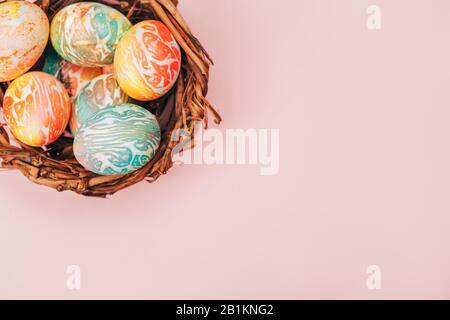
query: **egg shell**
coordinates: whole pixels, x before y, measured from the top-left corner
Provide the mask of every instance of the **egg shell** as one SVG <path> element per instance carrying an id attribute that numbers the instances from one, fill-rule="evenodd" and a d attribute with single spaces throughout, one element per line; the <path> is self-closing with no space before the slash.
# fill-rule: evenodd
<path id="1" fill-rule="evenodd" d="M 54 49 L 50 47 L 47 51 L 44 65 L 42 71 L 52 75 L 62 80 L 63 83 L 68 91 L 70 96 L 76 97 L 82 88 L 90 81 L 100 75 L 113 72 L 107 72 L 111 65 L 104 67 L 82 67 L 66 61 L 59 56 Z"/>
<path id="2" fill-rule="evenodd" d="M 47 73 L 56 77 L 60 74 L 63 65 L 65 61 L 60 57 L 52 47 L 48 47 L 46 51 L 45 52 L 45 56 L 44 65 L 42 69 L 43 72 Z"/>
<path id="3" fill-rule="evenodd" d="M 181 67 L 181 53 L 180 48 L 174 37 L 170 31 L 163 23 L 153 20 L 147 20 L 139 23 L 132 27 L 123 37 L 119 43 L 116 50 L 114 62 L 114 71 L 118 82 L 122 89 L 131 97 L 137 100 L 144 101 L 154 100 L 166 94 L 174 85 L 179 75 Z"/>
<path id="4" fill-rule="evenodd" d="M 0 82 L 13 80 L 28 71 L 37 61 L 45 50 L 49 35 L 49 22 L 47 17 L 40 7 L 34 4 L 23 1 L 13 1 L 0 3 Z"/>
<path id="5" fill-rule="evenodd" d="M 61 69 L 61 73 L 59 76 L 67 89 L 68 89 L 70 96 L 75 97 L 79 94 L 80 90 L 86 85 L 93 79 L 103 74 L 103 69 L 100 67 L 83 67 L 64 61 Z"/>
<path id="6" fill-rule="evenodd" d="M 103 73 L 106 74 L 114 73 L 113 64 L 105 66 L 101 69 L 103 69 Z"/>
<path id="7" fill-rule="evenodd" d="M 38 147 L 50 144 L 58 139 L 67 126 L 71 112 L 71 105 L 69 95 L 61 82 L 54 77 L 46 73 L 40 72 L 29 72 L 14 80 L 8 88 L 5 94 L 3 102 L 3 113 L 8 126 L 15 137 L 22 142 L 28 145 Z"/>
<path id="8" fill-rule="evenodd" d="M 145 109 L 139 106 L 132 104 L 121 104 L 102 109 L 98 111 L 82 125 L 75 136 L 74 145 L 74 153 L 78 161 L 84 168 L 100 175 L 117 175 L 132 172 L 146 165 L 154 156 L 159 146 L 161 138 L 160 128 L 155 116 Z"/>
<path id="9" fill-rule="evenodd" d="M 114 54 L 117 44 L 122 36 L 131 26 L 130 21 L 122 14 L 114 8 L 99 3 L 89 2 L 80 2 L 68 6 L 59 11 L 52 20 L 51 29 L 51 40 L 54 48 L 64 59 L 79 66 L 92 67 L 100 67 L 113 63 Z"/>
<path id="10" fill-rule="evenodd" d="M 128 102 L 128 97 L 121 89 L 114 78 L 113 74 L 105 74 L 97 77 L 89 81 L 87 85 L 83 87 L 73 103 L 72 114 L 70 122 L 71 133 L 75 135 L 81 125 L 89 119 L 93 114 L 99 110 L 113 105 L 122 104 Z"/>

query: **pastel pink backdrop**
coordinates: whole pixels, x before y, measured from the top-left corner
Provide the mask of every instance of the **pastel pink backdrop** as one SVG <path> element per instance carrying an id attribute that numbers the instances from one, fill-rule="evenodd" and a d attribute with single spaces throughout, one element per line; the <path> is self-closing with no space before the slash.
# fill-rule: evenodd
<path id="1" fill-rule="evenodd" d="M 30 184 L 18 173 L 0 172 L 0 298 L 136 298 L 140 299 L 341 298 L 450 298 L 450 148 L 450 2 L 446 0 L 427 1 L 421 0 L 292 0 L 282 3 L 276 0 L 181 0 L 180 10 L 217 62 L 211 73 L 210 98 L 225 118 L 222 128 L 279 128 L 281 133 L 280 173 L 271 177 L 260 176 L 257 166 L 191 166 L 177 167 L 153 185 L 142 183 L 105 200 L 83 198 L 71 193 L 60 193 Z M 382 30 L 370 32 L 366 27 L 366 8 L 372 4 L 380 5 L 382 12 Z M 81 291 L 69 291 L 66 287 L 66 266 L 79 265 L 83 274 Z M 366 268 L 374 263 L 382 269 L 382 290 L 371 291 L 366 288 Z"/>

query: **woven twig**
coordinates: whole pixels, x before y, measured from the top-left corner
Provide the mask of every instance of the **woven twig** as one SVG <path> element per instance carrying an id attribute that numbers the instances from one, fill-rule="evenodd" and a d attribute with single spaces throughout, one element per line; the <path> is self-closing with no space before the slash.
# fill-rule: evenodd
<path id="1" fill-rule="evenodd" d="M 200 120 L 207 128 L 208 122 L 208 113 L 211 112 L 216 123 L 220 123 L 221 119 L 219 115 L 206 98 L 208 89 L 209 69 L 213 62 L 209 55 L 192 33 L 177 8 L 178 0 L 133 0 L 129 1 L 109 0 L 100 1 L 121 11 L 134 23 L 148 19 L 156 19 L 162 21 L 171 31 L 182 48 L 183 54 L 182 68 L 180 76 L 174 88 L 164 97 L 156 101 L 143 105 L 148 109 L 156 114 L 161 127 L 162 135 L 161 145 L 152 161 L 142 168 L 129 174 L 118 176 L 99 176 L 84 169 L 76 160 L 73 154 L 71 138 L 62 137 L 53 144 L 44 148 L 35 148 L 19 143 L 20 147 L 12 145 L 5 129 L 0 123 L 0 164 L 5 168 L 18 170 L 32 182 L 62 191 L 69 190 L 88 196 L 104 197 L 144 180 L 153 182 L 168 171 L 173 165 L 171 157 L 172 151 L 179 141 L 171 141 L 172 133 L 181 129 L 188 133 L 194 139 L 195 124 Z M 46 12 L 50 19 L 62 8 L 68 5 L 80 1 L 66 0 L 59 0 L 53 1 L 43 0 L 35 2 Z M 3 97 L 3 92 L 10 83 L 5 83 L 0 86 L 0 102 Z"/>

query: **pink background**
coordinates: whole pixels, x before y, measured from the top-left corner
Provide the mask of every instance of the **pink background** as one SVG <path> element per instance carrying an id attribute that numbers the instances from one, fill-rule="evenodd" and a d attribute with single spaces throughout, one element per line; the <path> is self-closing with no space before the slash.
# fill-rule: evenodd
<path id="1" fill-rule="evenodd" d="M 448 148 L 450 139 L 450 2 L 446 0 L 379 0 L 375 1 L 357 0 L 181 0 L 181 11 L 217 62 L 212 71 L 210 98 L 225 118 L 222 128 L 279 128 L 281 132 L 280 173 L 273 177 L 260 176 L 258 166 L 178 166 L 155 184 L 142 183 L 106 200 L 84 198 L 71 193 L 61 193 L 31 184 L 16 172 L 0 172 L 0 298 L 147 298 L 151 299 L 244 298 L 450 298 L 450 153 Z M 372 4 L 380 5 L 382 12 L 382 30 L 370 32 L 366 27 L 366 8 Z M 66 266 L 79 265 L 82 271 L 82 287 L 79 292 L 66 289 Z M 366 289 L 366 268 L 374 263 L 382 269 L 382 289 L 373 291 Z"/>

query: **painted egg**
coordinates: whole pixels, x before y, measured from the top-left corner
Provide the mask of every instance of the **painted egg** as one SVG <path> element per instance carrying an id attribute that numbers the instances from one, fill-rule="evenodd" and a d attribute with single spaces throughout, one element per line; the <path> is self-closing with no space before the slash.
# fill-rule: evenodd
<path id="1" fill-rule="evenodd" d="M 61 74 L 59 76 L 62 81 L 72 97 L 76 97 L 79 93 L 82 88 L 86 85 L 93 79 L 103 74 L 103 69 L 100 67 L 82 67 L 65 61 L 62 66 L 61 70 Z"/>
<path id="2" fill-rule="evenodd" d="M 105 66 L 101 69 L 103 69 L 103 73 L 106 74 L 114 73 L 113 64 Z"/>
<path id="3" fill-rule="evenodd" d="M 71 105 L 69 96 L 62 83 L 52 76 L 46 73 L 40 72 L 29 72 L 13 81 L 5 93 L 3 104 L 3 111 L 5 119 L 11 131 L 16 138 L 27 145 L 38 147 L 50 144 L 59 138 L 64 131 L 69 121 L 71 110 Z"/>
<path id="4" fill-rule="evenodd" d="M 80 2 L 68 6 L 59 11 L 55 16 L 51 25 L 51 39 L 53 46 L 58 53 L 66 60 L 77 65 L 89 67 L 97 67 L 112 64 L 115 50 L 118 42 L 123 35 L 131 26 L 130 21 L 122 14 L 118 11 L 108 6 L 99 3 L 89 2 Z"/>
<path id="5" fill-rule="evenodd" d="M 23 1 L 13 1 L 0 3 L 0 82 L 13 80 L 28 71 L 37 61 L 43 53 L 48 40 L 49 32 L 49 22 L 47 16 L 37 5 Z"/>
<path id="6" fill-rule="evenodd" d="M 114 175 L 125 174 L 136 170 L 147 164 L 154 156 L 160 144 L 161 134 L 159 125 L 154 115 L 142 107 L 132 104 L 121 104 L 102 109 L 98 111 L 82 125 L 75 136 L 74 145 L 74 153 L 80 164 L 88 170 L 101 175 Z"/>
<path id="7" fill-rule="evenodd" d="M 134 26 L 126 33 L 117 46 L 114 63 L 114 69 L 117 80 L 122 89 L 131 97 L 137 100 L 144 101 L 148 101 L 156 99 L 167 93 L 174 85 L 180 72 L 181 64 L 181 51 L 174 37 L 168 28 L 162 22 L 151 20 L 147 20 L 139 23 Z"/>
<path id="8" fill-rule="evenodd" d="M 104 67 L 81 67 L 64 60 L 51 48 L 46 53 L 46 57 L 42 71 L 52 75 L 62 80 L 63 83 L 68 91 L 70 96 L 76 97 L 82 88 L 91 80 L 100 75 L 107 73 L 107 68 L 111 65 Z"/>
<path id="9" fill-rule="evenodd" d="M 72 114 L 70 122 L 71 133 L 75 135 L 81 125 L 89 119 L 93 114 L 99 110 L 113 105 L 122 104 L 128 102 L 128 96 L 120 89 L 112 73 L 107 75 L 102 75 L 91 80 L 87 85 L 83 87 L 73 103 Z"/>
<path id="10" fill-rule="evenodd" d="M 56 77 L 58 77 L 65 61 L 54 51 L 52 47 L 48 47 L 46 51 L 45 52 L 45 56 L 44 65 L 42 69 L 43 72 L 47 73 Z"/>

